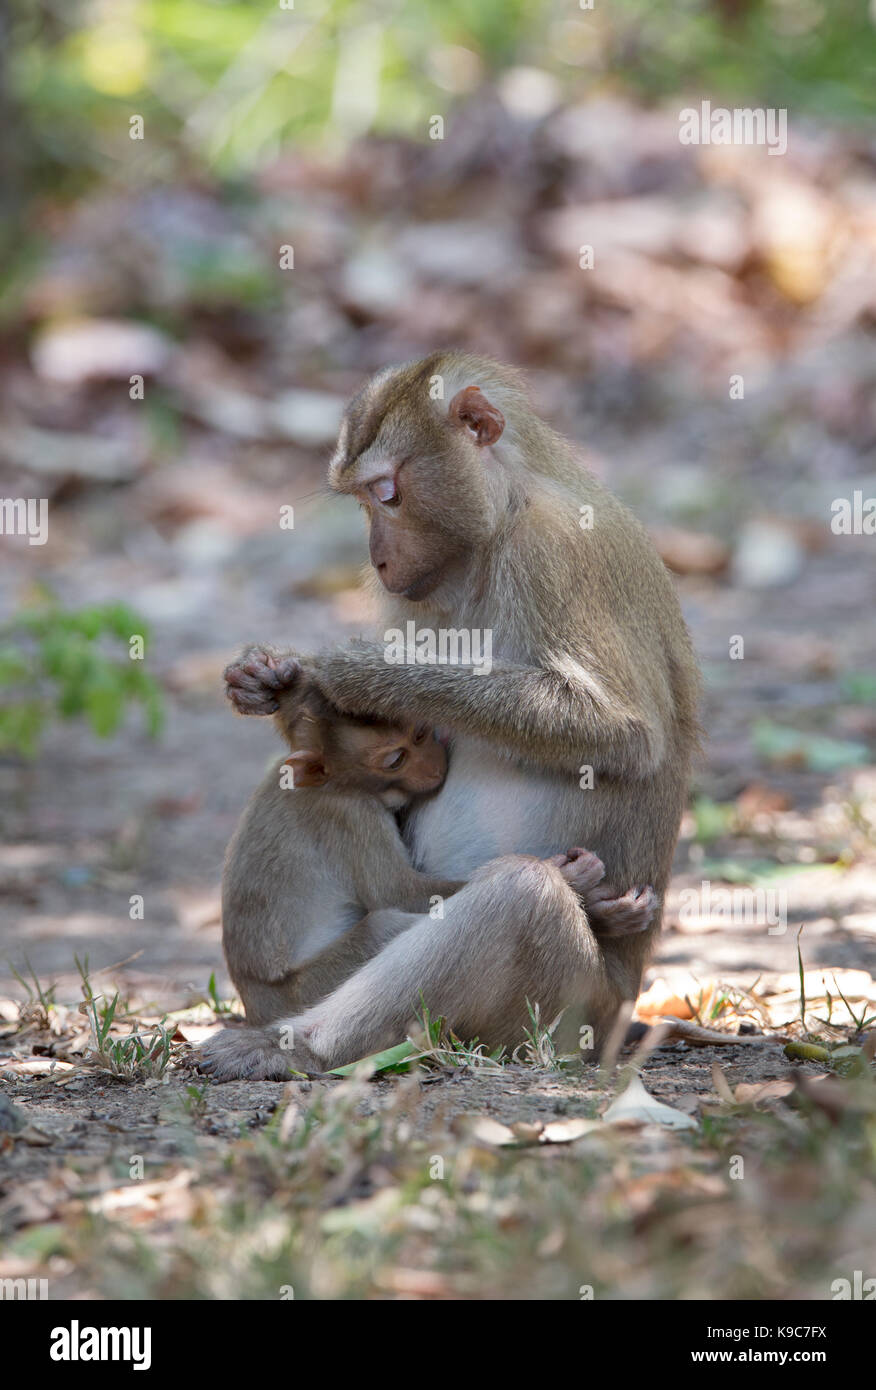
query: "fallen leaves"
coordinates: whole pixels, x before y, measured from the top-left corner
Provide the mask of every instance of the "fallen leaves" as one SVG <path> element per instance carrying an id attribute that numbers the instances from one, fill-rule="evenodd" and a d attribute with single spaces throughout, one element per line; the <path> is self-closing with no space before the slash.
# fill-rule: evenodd
<path id="1" fill-rule="evenodd" d="M 167 337 L 151 325 L 130 319 L 79 318 L 54 321 L 38 335 L 31 348 L 31 359 L 37 375 L 45 379 L 70 385 L 81 385 L 98 379 L 127 380 L 133 373 L 151 377 L 168 364 L 174 348 Z"/>
<path id="2" fill-rule="evenodd" d="M 86 1203 L 88 1211 L 113 1219 L 121 1219 L 135 1225 L 148 1224 L 157 1219 L 186 1221 L 191 1219 L 201 1200 L 193 1191 L 197 1175 L 193 1170 L 183 1169 L 168 1178 L 152 1181 L 137 1181 L 105 1190 Z"/>
<path id="3" fill-rule="evenodd" d="M 468 1142 L 487 1148 L 517 1149 L 556 1145 L 563 1146 L 574 1145 L 582 1139 L 605 1136 L 612 1127 L 633 1128 L 655 1125 L 674 1130 L 697 1129 L 697 1123 L 690 1113 L 665 1104 L 649 1094 L 638 1076 L 634 1075 L 623 1090 L 607 1107 L 599 1120 L 576 1116 L 556 1121 L 518 1121 L 508 1124 L 502 1123 L 487 1115 L 464 1114 L 457 1116 L 453 1124 L 454 1132 Z"/>
<path id="4" fill-rule="evenodd" d="M 658 977 L 645 993 L 641 994 L 636 1003 L 635 1016 L 645 1021 L 653 1021 L 659 1018 L 674 1017 L 681 1019 L 691 1019 L 704 1012 L 708 1012 L 719 990 L 717 982 L 713 980 L 699 981 L 692 976 L 678 977 L 671 982 L 663 977 Z"/>
<path id="5" fill-rule="evenodd" d="M 634 1075 L 626 1088 L 604 1111 L 603 1118 L 606 1123 L 621 1125 L 639 1125 L 656 1124 L 672 1129 L 694 1129 L 698 1126 L 691 1115 L 658 1101 L 648 1093 L 640 1079 Z"/>
<path id="6" fill-rule="evenodd" d="M 469 1142 L 490 1148 L 528 1148 L 546 1145 L 567 1145 L 601 1130 L 602 1122 L 581 1117 L 549 1122 L 518 1121 L 511 1124 L 504 1124 L 488 1116 L 464 1114 L 457 1117 L 454 1123 L 454 1132 Z"/>

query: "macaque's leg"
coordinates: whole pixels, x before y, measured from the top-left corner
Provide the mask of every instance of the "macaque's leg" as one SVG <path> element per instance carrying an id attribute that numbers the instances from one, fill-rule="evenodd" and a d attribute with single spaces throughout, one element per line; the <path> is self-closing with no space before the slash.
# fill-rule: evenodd
<path id="1" fill-rule="evenodd" d="M 258 1027 L 294 1013 L 299 1013 L 332 992 L 414 921 L 417 916 L 394 909 L 382 909 L 370 913 L 346 931 L 327 948 L 279 980 L 270 981 L 241 977 L 236 981 L 239 994 L 244 1005 L 248 1024 Z"/>
<path id="2" fill-rule="evenodd" d="M 443 920 L 412 915 L 409 927 L 324 1000 L 300 1014 L 279 1020 L 264 1031 L 243 1029 L 219 1035 L 205 1045 L 201 1066 L 218 1079 L 283 1077 L 290 1067 L 316 1073 L 353 1061 L 402 1040 L 419 1008 L 421 994 L 433 1017 L 442 1016 L 461 1038 L 477 1037 L 489 1046 L 517 1044 L 529 1021 L 527 1001 L 540 1006 L 542 1020 L 552 1021 L 564 1006 L 576 1000 L 601 1038 L 620 1001 L 607 981 L 600 952 L 573 885 L 555 863 L 513 855 L 484 865 L 446 904 Z"/>

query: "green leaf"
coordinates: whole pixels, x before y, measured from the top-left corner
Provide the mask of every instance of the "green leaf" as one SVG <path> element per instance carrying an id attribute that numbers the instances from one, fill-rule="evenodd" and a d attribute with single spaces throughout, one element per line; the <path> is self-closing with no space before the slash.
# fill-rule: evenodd
<path id="1" fill-rule="evenodd" d="M 841 690 L 845 697 L 854 702 L 862 704 L 876 704 L 876 673 L 864 671 L 846 673 L 841 680 Z"/>
<path id="2" fill-rule="evenodd" d="M 99 737 L 106 737 L 115 732 L 121 721 L 124 710 L 124 698 L 120 683 L 115 677 L 110 668 L 102 672 L 98 680 L 89 687 L 85 697 L 85 710 L 94 731 Z"/>
<path id="3" fill-rule="evenodd" d="M 372 1064 L 375 1074 L 379 1074 L 394 1071 L 409 1071 L 408 1065 L 404 1065 L 409 1058 L 419 1055 L 418 1051 L 409 1040 L 405 1042 L 352 1063 L 331 1070 L 330 1075 L 348 1076 L 359 1066 L 364 1062 Z"/>
<path id="4" fill-rule="evenodd" d="M 753 730 L 754 745 L 758 754 L 769 761 L 797 763 L 810 770 L 829 774 L 844 768 L 865 765 L 870 759 L 869 749 L 864 744 L 850 740 L 839 740 L 816 734 L 812 734 L 777 725 L 768 720 L 756 720 Z"/>
<path id="5" fill-rule="evenodd" d="M 692 813 L 695 824 L 695 840 L 700 843 L 706 843 L 718 838 L 726 833 L 731 829 L 735 816 L 735 807 L 729 803 L 718 803 L 706 797 L 699 797 L 693 802 Z"/>
<path id="6" fill-rule="evenodd" d="M 8 751 L 15 752 L 27 757 L 32 757 L 37 749 L 40 736 L 48 714 L 46 704 L 36 701 L 15 704 L 0 708 L 0 751 Z"/>
<path id="7" fill-rule="evenodd" d="M 843 866 L 832 863 L 800 863 L 784 864 L 769 860 L 750 860 L 715 859 L 704 861 L 697 867 L 701 877 L 722 882 L 759 885 L 812 872 L 830 869 L 836 872 L 843 872 Z"/>
<path id="8" fill-rule="evenodd" d="M 21 650 L 10 645 L 0 647 L 0 686 L 14 685 L 32 679 L 32 667 L 25 658 Z"/>

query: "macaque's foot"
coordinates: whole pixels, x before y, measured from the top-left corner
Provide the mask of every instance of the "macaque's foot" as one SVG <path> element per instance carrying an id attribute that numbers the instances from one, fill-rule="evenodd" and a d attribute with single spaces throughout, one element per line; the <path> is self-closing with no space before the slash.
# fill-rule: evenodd
<path id="1" fill-rule="evenodd" d="M 598 938 L 626 936 L 644 932 L 652 925 L 659 907 L 659 898 L 651 886 L 630 889 L 625 895 L 617 896 L 609 885 L 601 884 L 585 896 L 585 907 L 592 930 Z"/>
<path id="2" fill-rule="evenodd" d="M 225 669 L 226 694 L 238 713 L 249 715 L 269 715 L 275 713 L 279 706 L 278 696 L 285 690 L 292 689 L 301 679 L 302 667 L 297 658 L 291 656 L 283 657 L 263 647 L 249 647 Z"/>
<path id="3" fill-rule="evenodd" d="M 597 855 L 583 848 L 576 847 L 563 854 L 552 856 L 547 862 L 554 864 L 558 867 L 562 875 L 577 893 L 587 896 L 605 876 L 605 867 Z"/>
<path id="4" fill-rule="evenodd" d="M 289 1081 L 295 1073 L 315 1076 L 324 1075 L 305 1048 L 282 1048 L 278 1036 L 253 1028 L 244 1027 L 225 1030 L 206 1040 L 195 1060 L 200 1071 L 221 1082 L 237 1079 Z"/>

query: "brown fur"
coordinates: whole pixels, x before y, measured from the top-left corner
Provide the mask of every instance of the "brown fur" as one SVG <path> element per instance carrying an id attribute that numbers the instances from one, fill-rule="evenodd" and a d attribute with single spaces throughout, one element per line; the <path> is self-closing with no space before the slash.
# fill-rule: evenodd
<path id="1" fill-rule="evenodd" d="M 493 669 L 488 677 L 462 666 L 387 665 L 381 642 L 359 642 L 305 661 L 306 672 L 340 710 L 392 720 L 413 716 L 455 731 L 450 773 L 440 794 L 408 815 L 404 836 L 423 871 L 471 879 L 451 901 L 441 933 L 420 917 L 329 997 L 297 1017 L 302 1058 L 333 1064 L 397 1039 L 419 993 L 457 1029 L 492 1043 L 515 1043 L 526 1021 L 526 1000 L 540 1003 L 544 1017 L 566 1005 L 565 1038 L 586 1021 L 603 1039 L 623 998 L 634 998 L 659 919 L 648 932 L 597 939 L 563 873 L 542 860 L 571 842 L 585 845 L 603 860 L 615 893 L 648 882 L 662 899 L 667 884 L 697 736 L 698 672 L 670 578 L 644 529 L 628 510 L 581 465 L 572 447 L 533 413 L 517 373 L 479 358 L 441 353 L 370 382 L 350 405 L 329 474 L 332 486 L 357 495 L 370 515 L 372 562 L 389 593 L 384 628 L 487 628 L 493 633 Z M 260 1075 L 272 1070 L 269 1034 L 220 1048 L 219 1075 Z M 506 425 L 501 435 L 478 424 L 477 403 L 480 397 Z M 399 497 L 380 502 L 370 483 L 390 476 Z M 595 788 L 580 789 L 578 769 L 594 768 Z M 580 526 L 581 507 L 593 507 L 593 529 Z M 463 419 L 447 406 L 465 391 Z M 445 385 L 442 401 L 429 396 L 437 378 Z"/>
<path id="2" fill-rule="evenodd" d="M 229 846 L 223 878 L 223 945 L 229 970 L 252 1024 L 263 1023 L 304 1008 L 330 992 L 408 923 L 405 916 L 384 909 L 427 912 L 432 898 L 452 895 L 461 883 L 419 874 L 412 866 L 392 812 L 435 790 L 446 772 L 446 754 L 427 728 L 414 729 L 339 716 L 324 699 L 310 695 L 282 711 L 277 721 L 294 754 L 271 769 L 251 799 Z M 397 749 L 405 751 L 405 762 L 398 771 L 382 770 L 382 759 Z M 294 785 L 289 785 L 289 764 L 293 765 Z"/>

